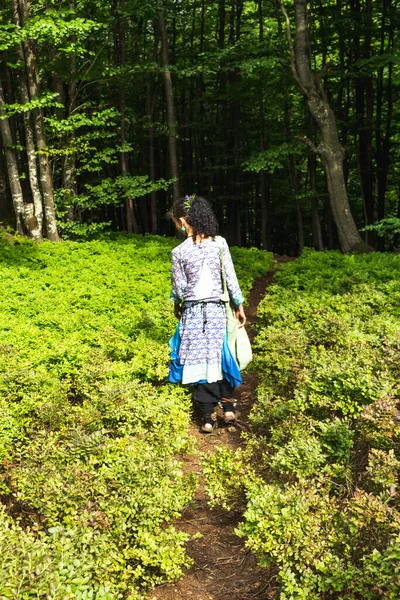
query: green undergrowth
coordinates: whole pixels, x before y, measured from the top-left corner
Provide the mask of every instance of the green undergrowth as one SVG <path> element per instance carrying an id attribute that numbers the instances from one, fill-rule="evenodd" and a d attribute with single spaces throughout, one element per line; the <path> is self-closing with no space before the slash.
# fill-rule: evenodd
<path id="1" fill-rule="evenodd" d="M 341 255 L 337 252 L 315 252 L 307 249 L 299 260 L 281 266 L 259 308 L 259 328 L 254 365 L 259 377 L 258 397 L 251 413 L 252 434 L 247 434 L 247 445 L 235 453 L 222 448 L 204 463 L 211 504 L 243 510 L 243 520 L 237 530 L 264 566 L 277 569 L 281 600 L 371 600 L 381 598 L 394 600 L 400 598 L 400 426 L 395 419 L 400 398 L 400 254 Z"/>
<path id="2" fill-rule="evenodd" d="M 117 236 L 86 242 L 42 243 L 38 246 L 19 238 L 14 242 L 0 237 L 0 597 L 6 599 L 141 599 L 149 587 L 179 577 L 189 561 L 183 546 L 187 537 L 171 524 L 192 497 L 197 483 L 182 470 L 178 455 L 193 448 L 188 434 L 190 399 L 186 389 L 165 383 L 168 367 L 168 340 L 175 326 L 170 298 L 170 252 L 178 241 L 154 236 Z M 242 287 L 248 292 L 254 279 L 272 268 L 272 255 L 254 250 L 232 249 Z"/>

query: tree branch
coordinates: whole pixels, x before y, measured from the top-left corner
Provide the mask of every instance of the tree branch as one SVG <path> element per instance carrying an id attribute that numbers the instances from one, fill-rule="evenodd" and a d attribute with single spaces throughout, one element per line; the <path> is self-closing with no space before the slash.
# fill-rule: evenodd
<path id="1" fill-rule="evenodd" d="M 321 155 L 321 151 L 318 148 L 309 138 L 300 136 L 295 136 L 297 137 L 295 138 L 304 143 L 311 149 L 313 153 Z"/>
<path id="2" fill-rule="evenodd" d="M 295 53 L 291 33 L 291 29 L 290 20 L 282 0 L 278 0 L 280 7 L 285 19 L 286 25 L 286 31 L 289 49 L 291 68 L 294 78 L 302 93 L 307 97 L 307 93 L 305 89 L 301 83 L 299 78 L 296 66 Z"/>

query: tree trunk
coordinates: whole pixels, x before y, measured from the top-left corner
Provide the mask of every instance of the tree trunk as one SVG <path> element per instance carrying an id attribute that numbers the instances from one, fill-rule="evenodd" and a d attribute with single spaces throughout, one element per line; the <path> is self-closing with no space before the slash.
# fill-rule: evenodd
<path id="1" fill-rule="evenodd" d="M 154 138 L 153 115 L 154 111 L 151 93 L 150 76 L 148 76 L 147 83 L 147 112 L 149 120 L 149 162 L 150 180 L 154 182 L 156 178 L 154 148 Z M 158 225 L 157 222 L 157 207 L 156 192 L 152 191 L 150 194 L 151 218 L 151 234 L 157 234 Z"/>
<path id="2" fill-rule="evenodd" d="M 226 95 L 227 99 L 224 117 L 226 125 L 226 152 L 225 163 L 226 187 L 231 204 L 228 214 L 228 230 L 230 234 L 229 241 L 235 245 L 242 246 L 247 236 L 246 223 L 242 218 L 244 213 L 241 198 L 241 175 L 242 171 L 240 167 L 241 125 L 242 112 L 240 94 L 241 74 L 238 66 L 232 66 L 227 72 L 227 90 Z M 229 42 L 232 46 L 239 42 L 240 34 L 241 0 L 231 0 L 231 6 L 229 24 Z"/>
<path id="3" fill-rule="evenodd" d="M 323 242 L 320 218 L 319 213 L 319 205 L 316 182 L 316 157 L 314 153 L 311 153 L 308 160 L 308 165 L 310 181 L 310 188 L 312 196 L 312 223 L 313 245 L 315 249 L 319 250 L 323 250 Z"/>
<path id="4" fill-rule="evenodd" d="M 374 223 L 374 199 L 373 190 L 374 178 L 372 144 L 373 110 L 374 101 L 372 76 L 362 75 L 356 79 L 355 90 L 355 102 L 357 122 L 356 135 L 358 139 L 358 166 L 361 188 L 361 194 L 363 202 L 365 225 Z M 359 38 L 359 31 L 356 31 L 354 43 L 355 51 L 354 58 L 355 62 L 360 59 L 369 60 L 371 55 L 372 11 L 371 0 L 366 0 L 365 9 L 360 7 L 360 0 L 354 0 L 354 16 L 360 20 L 361 29 L 364 33 L 365 39 L 362 47 Z M 366 232 L 366 242 L 373 245 L 376 237 L 374 232 Z"/>
<path id="5" fill-rule="evenodd" d="M 35 109 L 33 113 L 34 126 L 36 138 L 36 145 L 39 156 L 39 161 L 40 179 L 43 197 L 45 212 L 46 231 L 48 239 L 52 241 L 60 241 L 57 229 L 53 191 L 52 179 L 50 166 L 46 150 L 46 145 L 43 116 L 41 109 Z M 40 89 L 38 72 L 36 59 L 33 47 L 33 43 L 29 40 L 24 40 L 24 48 L 30 100 L 40 97 Z M 23 26 L 26 22 L 28 17 L 28 4 L 27 0 L 19 0 L 21 19 Z"/>
<path id="6" fill-rule="evenodd" d="M 351 51 L 352 45 L 348 43 L 347 32 L 342 26 L 338 26 L 337 30 L 339 50 L 339 64 L 341 76 L 338 83 L 337 99 L 336 103 L 337 107 L 338 122 L 341 122 L 340 138 L 344 147 L 347 147 L 349 130 L 348 125 L 350 108 L 351 104 L 350 97 L 350 87 L 349 78 L 344 77 L 346 70 L 345 58 L 347 57 L 348 63 L 351 63 Z M 342 0 L 336 0 L 336 6 L 339 13 L 339 18 L 341 22 L 343 18 L 342 11 Z M 347 156 L 345 156 L 344 165 L 344 172 L 346 183 L 348 179 L 348 163 Z M 348 48 L 348 54 L 345 53 Z"/>
<path id="7" fill-rule="evenodd" d="M 63 187 L 67 190 L 71 197 L 77 196 L 76 166 L 76 158 L 75 153 L 69 153 L 64 157 L 63 172 Z M 74 221 L 74 207 L 69 205 L 67 216 L 70 221 Z M 68 140 L 71 141 L 74 137 L 69 137 Z"/>
<path id="8" fill-rule="evenodd" d="M 289 20 L 281 0 L 280 1 L 287 23 L 287 29 L 291 55 L 292 70 L 296 81 L 307 102 L 308 106 L 320 132 L 321 141 L 318 147 L 314 149 L 321 157 L 325 170 L 329 197 L 334 220 L 338 230 L 340 245 L 344 252 L 370 250 L 370 247 L 363 243 L 356 226 L 350 210 L 343 168 L 344 152 L 339 140 L 335 116 L 327 100 L 325 93 L 319 85 L 310 68 L 310 49 L 307 12 L 307 0 L 294 0 L 296 19 L 296 34 L 295 47 L 292 46 Z"/>
<path id="9" fill-rule="evenodd" d="M 304 247 L 304 226 L 302 210 L 299 196 L 301 190 L 300 181 L 300 177 L 297 169 L 294 155 L 290 154 L 288 159 L 289 175 L 295 203 L 296 215 L 298 250 L 299 256 L 302 252 Z M 286 140 L 289 145 L 292 141 L 292 137 L 290 120 L 288 96 L 288 89 L 284 80 L 284 127 Z"/>
<path id="10" fill-rule="evenodd" d="M 300 192 L 299 177 L 297 172 L 295 158 L 293 154 L 289 154 L 288 161 L 289 176 L 295 205 L 297 232 L 298 252 L 300 255 L 304 247 L 304 225 L 301 205 L 299 197 Z M 281 78 L 284 98 L 283 115 L 285 138 L 288 144 L 292 144 L 292 137 L 289 104 L 289 92 L 285 69 L 284 68 L 284 62 L 283 51 L 281 57 L 282 68 L 281 69 Z M 281 33 L 281 24 L 278 11 L 277 10 L 278 28 L 280 35 Z"/>
<path id="11" fill-rule="evenodd" d="M 124 19 L 119 12 L 118 0 L 111 0 L 111 11 L 115 20 L 114 25 L 114 63 L 117 67 L 125 65 L 125 24 Z M 120 163 L 121 173 L 124 177 L 129 175 L 128 162 L 128 156 L 124 148 L 126 140 L 126 122 L 125 117 L 126 97 L 124 84 L 120 84 L 118 91 L 118 96 L 116 104 L 120 114 L 120 142 L 122 149 L 120 155 Z M 138 226 L 135 213 L 134 202 L 130 196 L 125 198 L 126 225 L 128 233 L 138 233 Z M 124 8 L 124 1 L 119 2 L 122 12 Z"/>
<path id="12" fill-rule="evenodd" d="M 310 186 L 311 198 L 312 222 L 312 227 L 313 245 L 316 250 L 323 250 L 323 242 L 319 209 L 319 200 L 317 190 L 317 165 L 316 154 L 311 151 L 308 160 L 308 169 Z M 307 133 L 309 139 L 314 140 L 315 136 L 312 117 L 306 104 L 305 108 Z"/>
<path id="13" fill-rule="evenodd" d="M 380 67 L 378 71 L 377 84 L 376 113 L 376 153 L 377 175 L 377 185 L 378 207 L 377 213 L 378 221 L 383 219 L 385 215 L 385 204 L 387 185 L 387 179 L 390 166 L 390 153 L 392 129 L 393 97 L 393 63 L 387 64 L 388 72 L 386 91 L 386 118 L 384 124 L 383 114 L 384 92 L 384 71 L 385 67 Z M 380 48 L 380 54 L 389 53 L 393 53 L 394 39 L 394 29 L 395 7 L 392 6 L 392 0 L 384 0 L 382 12 Z M 378 241 L 378 250 L 384 250 L 384 241 L 382 237 Z M 387 46 L 385 49 L 385 42 L 387 38 Z M 388 20 L 388 27 L 386 24 Z"/>
<path id="14" fill-rule="evenodd" d="M 6 173 L 7 169 L 4 160 L 5 153 L 3 153 L 3 145 L 2 136 L 0 132 L 0 220 L 3 221 L 7 215 L 8 209 L 8 197 L 7 188 Z"/>
<path id="15" fill-rule="evenodd" d="M 174 179 L 173 188 L 173 193 L 174 201 L 178 199 L 180 195 L 179 182 L 179 175 L 177 153 L 177 145 L 176 141 L 177 135 L 177 128 L 175 114 L 174 96 L 171 75 L 169 68 L 169 61 L 168 42 L 165 18 L 164 12 L 164 8 L 160 5 L 159 23 L 161 38 L 161 47 L 162 61 L 164 69 L 163 71 L 165 91 L 167 107 L 168 133 L 169 161 L 171 174 Z"/>
<path id="16" fill-rule="evenodd" d="M 36 241 L 41 241 L 42 237 L 43 223 L 43 204 L 38 177 L 38 169 L 33 127 L 32 128 L 31 113 L 28 111 L 23 111 L 23 117 L 25 138 L 29 180 L 33 202 L 33 211 L 35 219 L 29 219 L 34 228 L 29 232 Z M 26 104 L 30 101 L 26 75 L 25 70 L 25 58 L 22 44 L 16 47 L 17 58 L 21 65 L 21 69 L 19 72 L 19 84 L 20 100 L 22 104 Z M 20 21 L 18 9 L 18 0 L 13 0 L 13 21 L 15 25 L 20 26 Z"/>
<path id="17" fill-rule="evenodd" d="M 26 111 L 23 115 L 27 157 L 29 178 L 30 186 L 32 194 L 35 223 L 32 219 L 31 221 L 34 226 L 34 228 L 29 232 L 36 241 L 41 241 L 43 228 L 43 206 L 42 197 L 39 185 L 37 170 L 37 166 L 36 153 L 34 141 L 34 136 L 31 119 L 30 112 Z M 21 91 L 22 103 L 26 103 L 30 100 L 25 96 L 26 88 L 26 82 L 23 82 L 23 74 L 21 74 Z"/>
<path id="18" fill-rule="evenodd" d="M 226 148 L 224 141 L 226 136 L 228 115 L 227 88 L 227 74 L 225 69 L 219 70 L 217 74 L 215 112 L 214 122 L 215 128 L 215 133 L 209 141 L 207 137 L 206 147 L 210 163 L 214 167 L 212 174 L 212 187 L 219 190 L 220 198 L 216 205 L 216 216 L 218 221 L 221 225 L 222 233 L 228 239 L 228 243 L 234 242 L 231 224 L 232 219 L 228 220 L 225 215 L 234 216 L 233 209 L 229 203 L 230 199 L 227 192 L 228 184 L 228 178 L 226 164 Z M 226 9 L 225 4 L 225 0 L 218 0 L 218 18 L 216 31 L 218 47 L 222 51 L 225 47 Z"/>
<path id="19" fill-rule="evenodd" d="M 198 150 L 196 163 L 197 167 L 197 179 L 201 190 L 208 186 L 205 181 L 205 176 L 204 172 L 206 163 L 206 139 L 204 127 L 200 126 L 198 129 L 198 142 L 197 146 Z M 199 74 L 199 121 L 202 125 L 205 121 L 205 97 L 206 89 L 204 73 L 202 70 Z M 199 52 L 201 55 L 204 49 L 205 17 L 205 0 L 201 0 L 200 21 L 200 29 Z"/>
<path id="20" fill-rule="evenodd" d="M 260 179 L 261 213 L 261 242 L 263 250 L 270 250 L 271 246 L 270 202 L 270 189 L 268 175 L 264 170 L 261 170 L 259 175 Z M 258 87 L 258 100 L 259 108 L 258 112 L 260 131 L 260 151 L 264 152 L 267 146 L 265 134 L 265 116 L 263 96 L 262 80 L 260 76 Z M 262 46 L 264 39 L 264 31 L 263 22 L 264 20 L 262 4 L 262 0 L 258 0 L 258 13 L 259 35 L 259 42 Z"/>
<path id="21" fill-rule="evenodd" d="M 330 207 L 330 203 L 328 199 L 327 199 L 325 203 L 325 220 L 327 228 L 328 248 L 331 251 L 334 247 L 334 225 L 332 216 L 332 212 Z"/>
<path id="22" fill-rule="evenodd" d="M 70 196 L 72 198 L 76 197 L 78 192 L 77 186 L 76 163 L 76 152 L 66 154 L 64 158 L 63 165 L 63 186 Z M 76 54 L 71 54 L 70 73 L 70 81 L 68 87 L 68 105 L 66 117 L 69 117 L 73 114 L 76 108 L 77 92 L 77 86 L 76 82 L 77 74 L 77 59 Z M 70 221 L 74 221 L 74 207 L 72 204 L 68 209 L 67 217 Z M 71 144 L 75 137 L 75 131 L 72 131 L 71 134 L 67 135 L 67 146 Z M 75 0 L 70 3 L 71 10 L 75 11 Z M 62 94 L 62 83 L 57 85 L 57 87 Z M 76 36 L 72 36 L 72 42 L 76 42 Z"/>
<path id="23" fill-rule="evenodd" d="M 393 245 L 395 249 L 397 249 L 399 245 L 400 236 L 397 232 L 397 234 L 395 234 L 393 241 Z M 400 194 L 398 190 L 397 194 L 398 196 L 397 207 L 397 211 L 396 215 L 399 220 L 400 218 Z M 384 249 L 384 239 L 383 241 L 383 251 Z"/>
<path id="24" fill-rule="evenodd" d="M 12 135 L 8 118 L 4 118 L 5 112 L 4 108 L 5 104 L 3 89 L 0 79 L 0 128 L 5 154 L 8 176 L 12 198 L 16 219 L 16 229 L 19 234 L 24 235 L 24 217 L 25 219 L 23 196 L 20 181 L 16 156 L 13 147 L 13 142 Z"/>

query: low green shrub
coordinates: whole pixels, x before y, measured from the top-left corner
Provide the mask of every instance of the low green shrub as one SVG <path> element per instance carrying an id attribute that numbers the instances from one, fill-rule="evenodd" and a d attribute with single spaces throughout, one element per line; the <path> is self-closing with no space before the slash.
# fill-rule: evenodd
<path id="1" fill-rule="evenodd" d="M 184 474 L 176 456 L 194 448 L 188 433 L 191 400 L 185 389 L 165 383 L 169 358 L 168 340 L 176 326 L 170 299 L 170 252 L 178 241 L 154 236 L 115 235 L 84 242 L 42 243 L 38 245 L 17 237 L 11 242 L 0 235 L 0 408 L 2 412 L 0 427 L 0 597 L 18 599 L 141 599 L 152 585 L 178 578 L 189 561 L 183 545 L 187 537 L 175 529 L 172 523 L 192 497 L 197 482 Z M 267 272 L 274 264 L 271 254 L 239 249 L 235 258 L 244 289 L 248 290 L 254 278 Z"/>
<path id="2" fill-rule="evenodd" d="M 307 250 L 300 259 L 284 265 L 276 274 L 272 285 L 259 308 L 259 333 L 255 341 L 256 355 L 254 365 L 260 380 L 255 404 L 250 417 L 253 428 L 245 451 L 231 453 L 222 462 L 211 456 L 206 466 L 207 487 L 212 503 L 239 510 L 245 505 L 243 519 L 237 530 L 264 566 L 275 565 L 278 569 L 281 600 L 355 600 L 396 599 L 400 596 L 399 571 L 400 497 L 398 491 L 400 468 L 400 429 L 395 419 L 400 399 L 400 255 L 378 254 L 345 256 L 337 252 L 318 252 Z M 238 459 L 240 463 L 240 477 L 229 475 Z"/>

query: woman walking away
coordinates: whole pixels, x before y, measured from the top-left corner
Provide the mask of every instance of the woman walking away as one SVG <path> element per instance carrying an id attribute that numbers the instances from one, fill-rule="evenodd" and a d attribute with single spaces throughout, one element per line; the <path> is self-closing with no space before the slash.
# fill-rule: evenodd
<path id="1" fill-rule="evenodd" d="M 171 350 L 171 360 L 169 381 L 192 385 L 193 401 L 202 419 L 201 432 L 206 433 L 212 432 L 216 419 L 215 409 L 218 403 L 222 404 L 225 423 L 234 422 L 236 418 L 233 389 L 242 382 L 238 366 L 228 346 L 222 265 L 225 272 L 226 285 L 231 301 L 234 305 L 239 327 L 244 327 L 246 318 L 243 308 L 243 298 L 238 282 L 226 240 L 218 235 L 218 225 L 214 214 L 208 201 L 199 196 L 187 196 L 173 203 L 169 214 L 178 230 L 185 234 L 187 239 L 172 251 L 172 287 L 171 298 L 174 302 L 174 312 L 179 321 L 175 334 L 170 342 Z"/>

